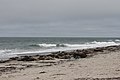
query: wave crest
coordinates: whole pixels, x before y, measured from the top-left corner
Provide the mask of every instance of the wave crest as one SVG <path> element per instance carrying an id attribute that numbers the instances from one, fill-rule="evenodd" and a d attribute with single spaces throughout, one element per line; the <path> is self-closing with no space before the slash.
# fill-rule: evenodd
<path id="1" fill-rule="evenodd" d="M 117 42 L 120 42 L 120 40 L 118 39 L 114 40 Z"/>
<path id="2" fill-rule="evenodd" d="M 41 44 L 33 44 L 28 46 L 37 47 L 43 47 L 47 48 L 52 47 L 67 47 L 67 45 L 63 44 L 48 44 L 45 43 Z"/>
<path id="3" fill-rule="evenodd" d="M 75 47 L 88 47 L 89 49 L 89 45 L 91 47 L 100 47 L 112 45 L 118 45 L 118 43 L 112 41 L 104 42 L 92 41 L 94 42 L 89 42 L 82 44 L 66 44 L 68 43 L 64 44 L 48 44 L 44 43 L 40 44 L 33 44 L 29 46 L 35 47 L 48 48 L 54 48 L 57 47 L 55 48 L 64 47 L 72 47 L 70 48 Z"/>

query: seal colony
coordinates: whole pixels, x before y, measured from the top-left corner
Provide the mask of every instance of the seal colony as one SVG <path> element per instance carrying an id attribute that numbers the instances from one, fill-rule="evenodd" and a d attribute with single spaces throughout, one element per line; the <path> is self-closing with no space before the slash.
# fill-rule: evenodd
<path id="1" fill-rule="evenodd" d="M 34 80 L 120 80 L 120 76 L 118 76 L 120 73 L 119 64 L 120 58 L 119 60 L 120 52 L 120 45 L 114 46 L 100 47 L 94 48 L 77 50 L 69 51 L 63 51 L 55 52 L 45 55 L 27 55 L 25 54 L 21 56 L 9 58 L 8 60 L 1 60 L 0 63 L 0 80 L 27 80 L 25 79 Z M 106 72 L 111 72 L 110 75 Z M 112 73 L 112 69 L 114 70 L 115 68 L 115 72 L 113 71 Z M 99 76 L 97 75 L 99 72 Z M 75 74 L 77 75 L 72 75 Z M 103 70 L 103 74 L 102 72 Z M 93 75 L 94 73 L 94 77 Z M 112 64 L 114 65 L 111 65 Z M 115 73 L 116 72 L 118 73 Z"/>

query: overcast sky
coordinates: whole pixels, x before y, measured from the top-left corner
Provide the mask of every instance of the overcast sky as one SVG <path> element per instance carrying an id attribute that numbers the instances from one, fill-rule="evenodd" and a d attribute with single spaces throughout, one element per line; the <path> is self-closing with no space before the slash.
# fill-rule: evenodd
<path id="1" fill-rule="evenodd" d="M 120 37 L 120 0 L 0 0 L 0 37 L 48 37 L 56 37 L 54 36 L 61 37 L 108 37 Z"/>

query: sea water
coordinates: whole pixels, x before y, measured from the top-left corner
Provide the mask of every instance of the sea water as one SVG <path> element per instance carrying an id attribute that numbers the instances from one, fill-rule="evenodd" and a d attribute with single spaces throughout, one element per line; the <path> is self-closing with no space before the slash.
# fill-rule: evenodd
<path id="1" fill-rule="evenodd" d="M 1 37 L 0 40 L 0 59 L 2 59 L 16 56 L 20 54 L 36 54 L 36 53 L 40 54 L 51 53 L 49 52 L 63 51 L 79 49 L 85 49 L 89 48 L 102 47 L 114 45 L 120 45 L 120 38 L 94 38 L 96 37 L 92 38 L 82 38 L 66 37 Z"/>

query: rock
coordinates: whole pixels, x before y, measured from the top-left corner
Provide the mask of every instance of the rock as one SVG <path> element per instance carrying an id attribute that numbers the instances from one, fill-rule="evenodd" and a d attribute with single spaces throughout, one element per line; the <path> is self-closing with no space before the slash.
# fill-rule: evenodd
<path id="1" fill-rule="evenodd" d="M 20 58 L 18 57 L 14 57 L 10 58 L 10 60 L 18 60 Z"/>
<path id="2" fill-rule="evenodd" d="M 84 58 L 88 57 L 87 56 L 86 54 L 81 52 L 82 53 L 78 52 L 80 53 L 74 53 L 73 56 L 75 59 Z"/>
<path id="3" fill-rule="evenodd" d="M 108 51 L 114 51 L 118 50 L 118 47 L 114 46 L 108 46 L 110 47 L 106 47 Z"/>
<path id="4" fill-rule="evenodd" d="M 46 59 L 46 55 L 40 55 L 38 59 L 41 60 L 45 60 Z"/>
<path id="5" fill-rule="evenodd" d="M 49 55 L 40 55 L 38 59 L 41 60 L 54 60 L 54 57 L 52 57 Z"/>
<path id="6" fill-rule="evenodd" d="M 59 59 L 69 59 L 73 56 L 67 55 L 63 55 L 65 56 L 60 56 Z"/>
<path id="7" fill-rule="evenodd" d="M 5 72 L 9 71 L 14 70 L 17 68 L 15 67 L 0 67 L 0 72 Z"/>
<path id="8" fill-rule="evenodd" d="M 41 71 L 41 72 L 38 73 L 40 74 L 47 73 L 45 71 Z"/>
<path id="9" fill-rule="evenodd" d="M 58 55 L 56 54 L 50 53 L 52 54 L 46 55 L 51 57 L 54 58 Z"/>
<path id="10" fill-rule="evenodd" d="M 54 58 L 50 56 L 46 56 L 45 59 L 46 60 L 54 60 Z"/>
<path id="11" fill-rule="evenodd" d="M 11 61 L 9 60 L 0 60 L 0 63 L 5 63 Z"/>
<path id="12" fill-rule="evenodd" d="M 23 56 L 19 58 L 18 61 L 35 61 L 37 59 L 32 58 L 34 57 L 28 56 Z"/>
<path id="13" fill-rule="evenodd" d="M 100 47 L 96 48 L 95 47 L 94 52 L 103 52 L 103 48 L 98 48 Z"/>
<path id="14" fill-rule="evenodd" d="M 76 59 L 90 57 L 100 53 L 100 54 L 103 53 L 107 53 L 108 52 L 120 50 L 120 44 L 119 46 L 115 46 L 101 47 L 86 49 L 79 50 L 67 51 L 62 51 L 54 52 L 50 54 L 46 55 L 39 55 L 29 56 L 15 57 L 10 58 L 9 61 L 14 60 L 21 61 L 27 61 L 42 60 L 54 60 L 55 58 L 60 59 L 70 59 L 74 57 Z M 8 62 L 8 61 L 0 61 L 0 63 L 3 63 Z"/>
<path id="15" fill-rule="evenodd" d="M 41 79 L 38 77 L 36 77 L 36 79 Z"/>
<path id="16" fill-rule="evenodd" d="M 41 55 L 36 55 L 33 57 L 37 57 Z"/>

